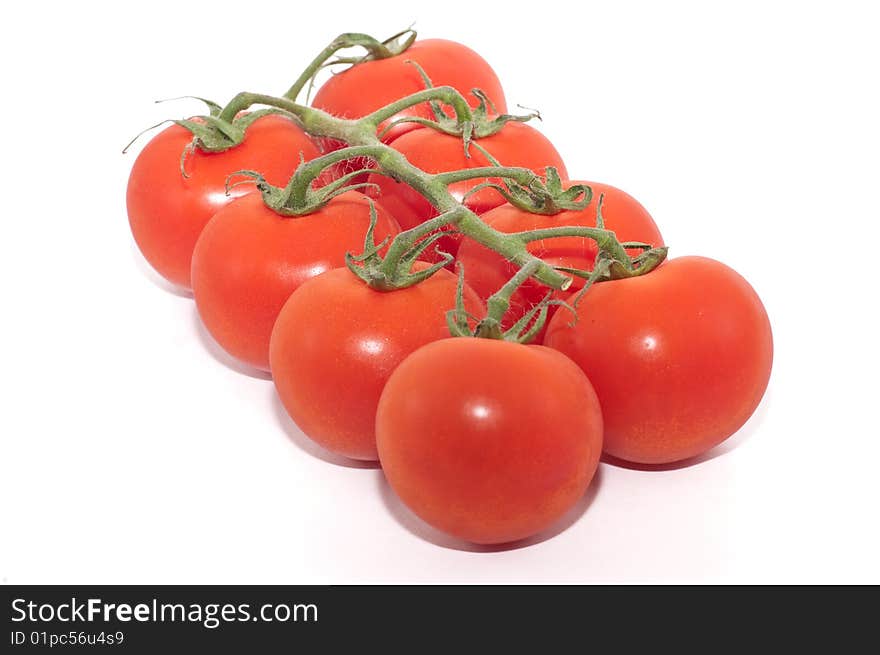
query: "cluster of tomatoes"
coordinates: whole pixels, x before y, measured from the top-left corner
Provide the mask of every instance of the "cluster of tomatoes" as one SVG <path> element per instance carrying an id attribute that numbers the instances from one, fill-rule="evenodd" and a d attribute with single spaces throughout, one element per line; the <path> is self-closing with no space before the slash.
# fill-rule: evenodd
<path id="1" fill-rule="evenodd" d="M 304 434 L 331 451 L 354 459 L 379 460 L 392 488 L 418 516 L 451 535 L 479 543 L 501 543 L 528 537 L 547 528 L 578 501 L 594 476 L 602 453 L 630 462 L 651 464 L 684 461 L 712 448 L 738 430 L 757 407 L 769 380 L 773 344 L 768 317 L 756 293 L 738 273 L 711 258 L 685 257 L 666 261 L 650 273 L 596 283 L 579 298 L 573 311 L 550 305 L 550 318 L 530 345 L 501 339 L 450 337 L 447 313 L 457 303 L 476 320 L 486 314 L 486 301 L 519 270 L 509 260 L 464 235 L 448 233 L 440 243 L 464 271 L 465 285 L 446 267 L 414 285 L 392 290 L 373 289 L 346 266 L 346 253 L 361 253 L 369 228 L 377 245 L 436 216 L 438 211 L 416 189 L 385 174 L 361 175 L 369 186 L 336 195 L 307 215 L 278 214 L 251 185 L 228 186 L 228 177 L 241 170 L 257 171 L 268 183 L 282 188 L 300 164 L 345 145 L 329 137 L 313 138 L 285 113 L 269 113 L 251 122 L 240 145 L 216 153 L 190 147 L 194 136 L 185 125 L 172 125 L 155 136 L 138 155 L 128 183 L 127 206 L 134 238 L 148 262 L 170 282 L 192 290 L 202 321 L 219 344 L 238 361 L 270 372 L 285 408 Z M 491 67 L 472 50 L 451 41 L 422 40 L 393 56 L 367 59 L 330 78 L 316 93 L 311 107 L 353 120 L 425 88 L 425 75 L 437 86 L 454 86 L 475 108 L 488 97 L 493 115 L 507 112 L 503 90 Z M 565 181 L 569 176 L 557 149 L 533 127 L 514 119 L 467 151 L 460 137 L 421 123 L 391 121 L 378 126 L 382 141 L 427 174 L 502 164 L 544 173 L 552 166 Z M 451 182 L 449 192 L 499 233 L 517 233 L 564 226 L 597 226 L 597 202 L 548 214 L 533 213 L 509 203 L 482 179 Z M 567 180 L 563 185 L 587 184 L 602 201 L 603 224 L 623 243 L 664 244 L 656 223 L 636 199 L 605 183 Z M 589 271 L 596 265 L 597 243 L 580 235 L 529 240 L 527 249 L 552 267 Z M 545 298 L 548 288 L 530 278 L 513 292 L 501 327 L 514 326 Z M 436 250 L 428 248 L 411 265 L 415 273 L 436 263 Z M 396 115 L 432 119 L 431 107 L 425 102 Z M 571 288 L 554 296 L 569 303 L 585 282 L 577 276 Z"/>

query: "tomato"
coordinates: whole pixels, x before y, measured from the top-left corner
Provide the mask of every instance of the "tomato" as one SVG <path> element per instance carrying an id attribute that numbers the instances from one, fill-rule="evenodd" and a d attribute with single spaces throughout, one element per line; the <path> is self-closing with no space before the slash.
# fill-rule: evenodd
<path id="1" fill-rule="evenodd" d="M 446 134 L 423 126 L 398 138 L 390 145 L 408 158 L 410 163 L 428 173 L 437 173 L 493 165 L 476 147 L 470 147 L 470 158 L 466 157 L 461 137 Z M 527 124 L 510 122 L 494 135 L 479 139 L 478 143 L 504 166 L 529 168 L 540 174 L 544 173 L 547 166 L 555 166 L 562 177 L 566 176 L 565 166 L 557 150 L 545 136 Z M 437 215 L 436 209 L 420 194 L 408 185 L 379 174 L 370 174 L 368 181 L 377 185 L 381 202 L 400 222 L 402 229 L 409 229 Z M 479 215 L 505 203 L 503 196 L 494 189 L 484 188 L 464 200 L 464 205 Z M 447 188 L 457 200 L 462 201 L 466 193 L 486 179 L 477 179 L 453 183 Z M 461 237 L 453 236 L 442 239 L 439 248 L 455 256 Z"/>
<path id="2" fill-rule="evenodd" d="M 371 288 L 346 269 L 336 269 L 323 274 L 302 285 L 284 305 L 272 334 L 270 352 L 271 370 L 279 396 L 288 413 L 306 435 L 329 450 L 354 459 L 377 460 L 375 429 L 376 407 L 382 390 L 390 374 L 405 357 L 423 345 L 449 336 L 444 314 L 455 306 L 457 277 L 444 268 L 419 284 L 403 289 L 381 292 Z M 464 287 L 465 309 L 480 315 L 483 309 L 474 292 Z M 417 261 L 416 270 L 423 270 L 428 264 Z"/>
<path id="3" fill-rule="evenodd" d="M 564 183 L 564 189 L 576 184 L 588 184 L 593 192 L 593 199 L 587 207 L 581 210 L 566 210 L 554 215 L 533 214 L 506 203 L 483 214 L 483 220 L 498 231 L 509 233 L 565 226 L 595 226 L 599 195 L 604 194 L 602 214 L 606 228 L 615 232 L 620 241 L 639 241 L 655 246 L 664 246 L 660 232 L 650 215 L 640 203 L 627 193 L 610 185 L 593 182 L 570 181 Z M 457 257 L 464 268 L 466 278 L 471 286 L 484 300 L 501 288 L 517 271 L 516 267 L 495 252 L 470 239 L 463 239 Z M 597 255 L 597 245 L 593 239 L 576 237 L 562 237 L 535 241 L 528 244 L 528 250 L 551 265 L 586 270 L 592 269 Z M 544 298 L 548 291 L 547 287 L 531 279 L 517 289 L 511 297 L 511 306 L 501 325 L 507 329 Z M 582 288 L 584 280 L 574 276 L 571 291 Z M 631 249 L 627 251 L 632 257 L 640 253 L 639 249 Z M 540 344 L 542 335 L 537 335 L 535 342 Z M 550 316 L 558 308 L 550 306 Z M 555 298 L 562 298 L 564 294 L 556 293 Z"/>
<path id="4" fill-rule="evenodd" d="M 482 89 L 500 113 L 506 112 L 506 102 L 500 82 L 488 63 L 472 50 L 456 42 L 439 39 L 416 40 L 404 53 L 393 57 L 361 63 L 336 74 L 323 84 L 314 97 L 312 105 L 337 116 L 351 119 L 365 116 L 395 101 L 425 89 L 426 85 L 416 67 L 409 62 L 417 62 L 432 81 L 433 86 L 452 86 L 464 96 L 473 108 L 480 103 L 470 92 L 475 88 Z M 395 120 L 404 116 L 434 117 L 428 104 L 424 103 L 402 111 L 390 120 Z M 389 143 L 402 134 L 418 127 L 413 123 L 405 123 L 394 127 L 382 139 Z M 329 142 L 328 149 L 334 149 L 342 144 Z M 380 127 L 380 132 L 390 121 L 386 121 Z"/>
<path id="5" fill-rule="evenodd" d="M 710 258 L 683 257 L 667 261 L 645 276 L 605 282 L 590 288 L 577 308 L 578 321 L 573 327 L 568 312 L 558 312 L 549 324 L 544 343 L 572 358 L 590 378 L 601 403 L 605 420 L 605 452 L 633 463 L 670 463 L 694 457 L 714 447 L 737 431 L 757 408 L 769 381 L 773 349 L 770 322 L 759 298 L 748 282 L 732 269 Z"/>
<path id="6" fill-rule="evenodd" d="M 476 543 L 503 543 L 531 536 L 550 526 L 580 499 L 597 469 L 602 443 L 602 418 L 599 404 L 589 380 L 571 360 L 548 348 L 484 339 L 461 337 L 442 340 L 425 346 L 404 360 L 390 377 L 379 402 L 376 424 L 377 442 L 381 464 L 390 485 L 408 507 L 428 523 L 446 533 Z"/>
<path id="7" fill-rule="evenodd" d="M 319 155 L 317 147 L 307 134 L 290 120 L 279 115 L 265 115 L 248 127 L 243 144 L 224 152 L 208 153 L 197 150 L 187 155 L 185 160 L 186 178 L 181 174 L 181 156 L 192 140 L 192 133 L 183 127 L 172 125 L 155 136 L 143 149 L 133 165 L 127 188 L 127 207 L 131 230 L 141 252 L 154 269 L 171 282 L 185 288 L 190 288 L 191 260 L 194 246 L 202 230 L 214 213 L 236 197 L 248 192 L 248 188 L 236 187 L 227 197 L 225 190 L 226 177 L 239 169 L 259 170 L 271 184 L 284 186 L 299 163 L 301 154 L 307 160 Z"/>
<path id="8" fill-rule="evenodd" d="M 370 200 L 362 194 L 352 191 L 338 196 L 314 213 L 302 216 L 282 216 L 265 206 L 259 193 L 248 194 L 218 211 L 205 228 L 195 247 L 192 265 L 193 291 L 200 318 L 219 345 L 236 358 L 256 368 L 269 370 L 269 340 L 275 320 L 288 297 L 305 281 L 328 270 L 344 265 L 346 252 L 361 253 L 370 221 Z M 378 242 L 399 232 L 398 224 L 377 204 L 377 220 L 374 236 Z"/>

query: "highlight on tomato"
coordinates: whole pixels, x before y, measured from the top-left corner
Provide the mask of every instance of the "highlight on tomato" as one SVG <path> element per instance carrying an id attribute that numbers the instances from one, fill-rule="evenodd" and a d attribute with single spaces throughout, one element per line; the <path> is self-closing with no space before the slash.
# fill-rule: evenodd
<path id="1" fill-rule="evenodd" d="M 608 184 L 585 181 L 564 181 L 563 188 L 568 189 L 575 185 L 587 185 L 591 190 L 593 199 L 583 208 L 563 210 L 551 215 L 533 213 L 508 203 L 503 204 L 483 214 L 482 220 L 501 233 L 513 233 L 559 227 L 581 226 L 596 227 L 599 202 L 601 197 L 601 213 L 605 228 L 614 232 L 620 242 L 641 242 L 655 247 L 664 246 L 663 237 L 650 214 L 635 198 L 623 191 Z M 456 259 L 463 264 L 467 281 L 483 300 L 503 286 L 518 270 L 511 262 L 492 250 L 471 239 L 463 239 Z M 553 266 L 591 271 L 594 266 L 598 250 L 596 241 L 585 237 L 556 237 L 532 241 L 527 244 L 528 251 Z M 547 287 L 530 278 L 511 295 L 510 308 L 503 319 L 502 328 L 511 326 L 542 300 L 548 291 Z M 580 290 L 585 282 L 582 278 L 574 277 L 570 291 Z M 637 256 L 642 250 L 631 248 L 626 251 L 631 256 Z M 565 292 L 557 292 L 553 297 L 560 300 L 566 296 Z M 548 310 L 551 317 L 556 310 L 557 306 L 550 306 Z M 542 343 L 542 333 L 535 338 L 535 343 Z"/>
<path id="2" fill-rule="evenodd" d="M 255 368 L 269 370 L 269 346 L 273 325 L 283 305 L 294 291 L 307 280 L 327 271 L 344 265 L 346 252 L 359 252 L 363 245 L 363 238 L 371 224 L 371 206 L 375 207 L 375 235 L 380 241 L 399 232 L 398 224 L 381 206 L 357 191 L 347 191 L 305 216 L 283 216 L 266 205 L 260 192 L 248 194 L 218 211 L 206 226 L 195 247 L 192 264 L 192 280 L 194 297 L 201 321 L 220 346 L 233 357 Z"/>
<path id="3" fill-rule="evenodd" d="M 493 544 L 515 541 L 540 533 L 558 521 L 583 495 L 596 470 L 602 446 L 602 416 L 598 400 L 586 375 L 570 360 L 552 349 L 491 339 L 455 337 L 425 345 L 404 360 L 391 375 L 381 395 L 375 422 L 379 459 L 388 482 L 404 504 L 427 523 L 448 534 L 474 543 Z"/>
<path id="4" fill-rule="evenodd" d="M 756 410 L 767 387 L 772 366 L 773 348 L 770 321 L 758 295 L 743 277 L 720 262 L 705 257 L 681 257 L 667 261 L 645 276 L 604 282 L 589 288 L 577 306 L 577 322 L 566 312 L 557 312 L 548 325 L 544 344 L 568 356 L 590 377 L 601 404 L 605 422 L 605 452 L 624 461 L 645 464 L 664 464 L 690 459 L 715 447 L 736 432 Z"/>
<path id="5" fill-rule="evenodd" d="M 216 212 L 247 191 L 238 187 L 227 194 L 226 181 L 229 175 L 240 169 L 255 169 L 260 171 L 271 184 L 285 184 L 302 158 L 308 160 L 318 156 L 318 149 L 310 137 L 289 118 L 275 114 L 266 114 L 256 119 L 247 128 L 243 142 L 222 152 L 205 152 L 198 148 L 192 149 L 193 134 L 185 127 L 175 124 L 163 130 L 150 140 L 136 158 L 129 177 L 126 199 L 130 226 L 137 245 L 147 261 L 159 274 L 174 284 L 186 289 L 191 288 L 191 260 L 196 242 L 206 224 Z"/>

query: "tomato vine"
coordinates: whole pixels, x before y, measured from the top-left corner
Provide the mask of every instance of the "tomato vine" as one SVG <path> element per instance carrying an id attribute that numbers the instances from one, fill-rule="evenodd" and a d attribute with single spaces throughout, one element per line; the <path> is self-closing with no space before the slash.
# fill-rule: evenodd
<path id="1" fill-rule="evenodd" d="M 480 104 L 473 110 L 461 93 L 451 86 L 431 87 L 429 78 L 420 70 L 428 88 L 399 99 L 359 119 L 345 119 L 297 102 L 296 98 L 322 68 L 335 63 L 349 63 L 391 57 L 403 53 L 415 38 L 411 29 L 383 41 L 359 33 L 345 33 L 336 38 L 310 63 L 283 97 L 251 92 L 239 92 L 224 106 L 209 102 L 209 114 L 186 120 L 173 121 L 193 133 L 191 146 L 181 154 L 181 170 L 184 175 L 187 152 L 221 153 L 239 146 L 256 118 L 271 112 L 285 114 L 311 137 L 334 139 L 348 146 L 302 162 L 284 187 L 271 186 L 259 171 L 243 170 L 234 174 L 245 177 L 228 188 L 249 181 L 257 185 L 267 205 L 281 215 L 296 216 L 311 214 L 339 194 L 365 186 L 357 177 L 366 171 L 354 171 L 321 188 L 314 183 L 325 170 L 344 161 L 365 159 L 376 163 L 368 172 L 384 175 L 409 185 L 435 208 L 439 216 L 398 234 L 391 242 L 383 259 L 371 259 L 375 269 L 359 276 L 377 289 L 391 290 L 412 284 L 412 277 L 402 266 L 407 255 L 433 232 L 441 228 L 451 228 L 501 255 L 519 270 L 516 280 L 532 278 L 551 289 L 566 290 L 572 284 L 571 273 L 598 280 L 634 277 L 648 272 L 665 260 L 667 248 L 620 242 L 614 233 L 602 225 L 553 227 L 531 232 L 503 233 L 490 227 L 449 192 L 449 185 L 465 180 L 493 178 L 503 180 L 505 184 L 485 183 L 499 189 L 507 200 L 528 211 L 545 214 L 585 205 L 591 201 L 591 190 L 583 184 L 563 190 L 557 172 L 551 167 L 543 178 L 530 169 L 497 165 L 430 174 L 420 169 L 380 139 L 380 126 L 404 110 L 428 102 L 443 119 L 433 129 L 460 134 L 465 152 L 487 128 L 486 108 L 487 99 L 478 89 L 474 92 Z M 600 255 L 611 262 L 596 276 L 593 271 L 560 271 L 528 251 L 529 241 L 574 236 L 595 240 Z M 332 58 L 341 50 L 355 46 L 363 47 L 367 53 L 363 58 Z M 640 247 L 645 251 L 634 259 L 627 254 L 626 248 Z M 512 289 L 507 286 L 499 291 L 501 301 Z M 439 102 L 451 108 L 452 116 L 440 109 Z M 523 120 L 506 114 L 497 120 Z M 483 331 L 485 336 L 498 336 L 498 330 Z M 418 123 L 431 126 L 431 120 Z"/>

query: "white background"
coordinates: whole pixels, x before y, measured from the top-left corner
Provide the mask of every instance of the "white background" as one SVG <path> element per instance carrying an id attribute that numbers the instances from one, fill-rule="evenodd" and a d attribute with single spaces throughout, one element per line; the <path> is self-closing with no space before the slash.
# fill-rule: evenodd
<path id="1" fill-rule="evenodd" d="M 746 2 L 688 3 L 583 2 L 505 11 L 500 3 L 328 3 L 193 3 L 154 1 L 138 6 L 128 3 L 13 3 L 4 12 L 0 48 L 3 70 L 0 164 L 4 185 L 0 255 L 3 348 L 0 363 L 0 577 L 4 583 L 298 583 L 880 582 L 878 515 L 878 271 L 880 150 L 876 21 L 865 3 Z M 763 298 L 774 326 L 776 357 L 770 387 L 761 407 L 740 433 L 696 466 L 648 473 L 604 465 L 587 498 L 555 533 L 510 550 L 468 548 L 424 527 L 397 502 L 378 469 L 347 465 L 313 447 L 283 415 L 269 380 L 237 370 L 200 329 L 191 299 L 171 291 L 144 264 L 128 232 L 123 193 L 133 157 L 119 152 L 132 135 L 156 121 L 202 111 L 194 102 L 153 105 L 154 99 L 192 93 L 223 101 L 242 89 L 282 93 L 314 54 L 340 31 L 360 31 L 386 36 L 414 22 L 422 35 L 458 39 L 480 52 L 501 76 L 509 101 L 542 110 L 544 130 L 565 157 L 572 176 L 616 184 L 639 198 L 659 223 L 673 255 L 702 254 L 722 260 L 745 275 Z"/>

